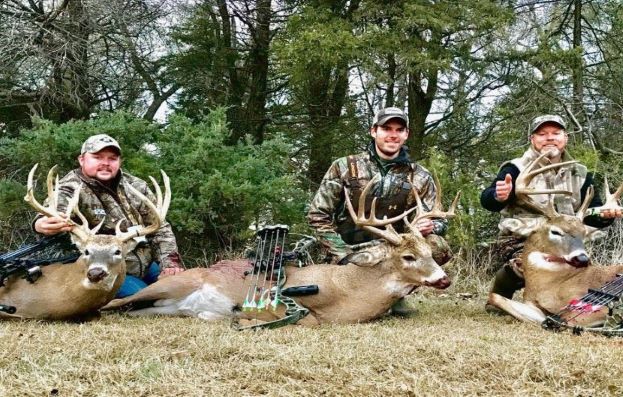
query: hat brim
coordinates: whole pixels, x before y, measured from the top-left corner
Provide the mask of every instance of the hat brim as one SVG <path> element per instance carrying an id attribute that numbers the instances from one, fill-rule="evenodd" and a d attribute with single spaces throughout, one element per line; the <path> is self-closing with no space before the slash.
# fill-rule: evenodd
<path id="1" fill-rule="evenodd" d="M 543 125 L 548 124 L 554 124 L 559 126 L 563 129 L 566 129 L 566 126 L 563 124 L 554 120 L 546 120 L 541 122 L 535 126 L 534 127 L 530 133 L 530 135 L 534 134 L 536 131 L 540 129 Z"/>
<path id="2" fill-rule="evenodd" d="M 405 117 L 398 115 L 389 115 L 379 119 L 378 122 L 374 125 L 384 125 L 388 122 L 393 119 L 397 119 L 402 121 L 406 127 L 408 125 L 408 121 Z"/>
<path id="3" fill-rule="evenodd" d="M 121 153 L 121 149 L 118 145 L 110 144 L 109 145 L 105 145 L 101 147 L 95 148 L 91 150 L 86 150 L 88 151 L 83 152 L 83 154 L 86 153 L 94 154 L 99 152 L 107 148 L 114 148 L 120 155 Z"/>

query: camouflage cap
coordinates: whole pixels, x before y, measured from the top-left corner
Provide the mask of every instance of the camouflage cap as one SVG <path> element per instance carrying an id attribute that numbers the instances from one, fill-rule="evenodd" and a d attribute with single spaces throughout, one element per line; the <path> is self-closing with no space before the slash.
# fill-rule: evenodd
<path id="1" fill-rule="evenodd" d="M 81 154 L 90 153 L 96 153 L 107 147 L 113 147 L 117 149 L 121 154 L 121 148 L 117 141 L 113 138 L 106 134 L 98 134 L 90 137 L 82 144 Z"/>
<path id="2" fill-rule="evenodd" d="M 543 125 L 543 124 L 550 123 L 558 124 L 560 126 L 564 129 L 566 129 L 566 124 L 564 120 L 560 116 L 554 115 L 542 115 L 534 118 L 530 124 L 530 128 L 528 134 L 531 135 Z"/>
<path id="3" fill-rule="evenodd" d="M 379 110 L 375 115 L 373 121 L 373 126 L 383 125 L 392 119 L 397 118 L 401 120 L 408 126 L 408 118 L 404 111 L 396 107 L 389 107 Z"/>

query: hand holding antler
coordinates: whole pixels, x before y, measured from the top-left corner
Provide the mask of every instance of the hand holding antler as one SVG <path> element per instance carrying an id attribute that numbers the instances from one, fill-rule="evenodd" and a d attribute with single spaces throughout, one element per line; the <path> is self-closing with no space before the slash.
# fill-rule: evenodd
<path id="1" fill-rule="evenodd" d="M 623 218 L 623 207 L 620 206 L 618 202 L 623 192 L 623 185 L 622 183 L 615 192 L 611 194 L 607 178 L 605 178 L 604 186 L 605 196 L 605 202 L 603 206 L 594 208 L 599 213 L 600 217 L 609 219 L 614 218 Z"/>
<path id="2" fill-rule="evenodd" d="M 37 211 L 44 216 L 43 220 L 38 220 L 40 228 L 35 223 L 35 230 L 44 234 L 57 234 L 64 231 L 68 231 L 77 236 L 84 241 L 88 235 L 97 233 L 102 224 L 101 223 L 93 229 L 89 229 L 88 223 L 78 208 L 78 203 L 81 186 L 77 188 L 67 205 L 66 212 L 62 213 L 57 208 L 59 195 L 58 188 L 58 177 L 56 173 L 57 166 L 52 167 L 49 171 L 47 177 L 48 207 L 45 207 L 37 201 L 34 195 L 34 177 L 38 164 L 35 164 L 28 175 L 27 188 L 27 192 L 24 200 L 32 206 Z M 82 224 L 78 224 L 69 218 L 73 212 L 80 218 Z"/>
<path id="3" fill-rule="evenodd" d="M 455 216 L 456 207 L 457 207 L 461 192 L 458 192 L 448 210 L 444 212 L 441 201 L 442 191 L 441 186 L 437 177 L 433 176 L 436 194 L 435 195 L 435 201 L 432 209 L 427 212 L 417 191 L 413 185 L 411 189 L 416 201 L 416 214 L 414 218 L 411 222 L 406 224 L 413 233 L 419 233 L 424 236 L 433 232 L 434 225 L 431 218 L 442 219 L 449 219 Z"/>
<path id="4" fill-rule="evenodd" d="M 54 188 L 54 182 L 56 165 L 49 170 L 47 179 L 48 193 L 48 207 L 46 208 L 40 205 L 34 198 L 34 184 L 33 180 L 38 164 L 36 164 L 31 170 L 29 174 L 27 188 L 27 193 L 25 200 L 41 213 L 43 216 L 35 222 L 34 227 L 37 232 L 46 235 L 54 235 L 63 232 L 70 232 L 73 226 L 73 224 L 66 213 L 59 213 L 56 209 L 57 201 L 58 197 L 57 192 Z"/>

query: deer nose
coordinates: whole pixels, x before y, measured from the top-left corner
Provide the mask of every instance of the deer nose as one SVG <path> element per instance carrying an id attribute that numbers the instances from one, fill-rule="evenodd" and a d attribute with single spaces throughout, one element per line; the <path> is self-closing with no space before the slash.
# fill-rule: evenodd
<path id="1" fill-rule="evenodd" d="M 587 267 L 590 263 L 590 258 L 584 253 L 575 256 L 570 260 L 569 264 L 573 266 L 579 268 L 583 267 Z"/>
<path id="2" fill-rule="evenodd" d="M 425 285 L 428 286 L 438 289 L 444 289 L 448 288 L 451 284 L 451 282 L 448 276 L 447 275 L 434 282 L 426 282 Z"/>
<path id="3" fill-rule="evenodd" d="M 87 273 L 87 277 L 90 282 L 96 283 L 104 279 L 108 274 L 103 268 L 97 267 L 95 268 L 89 269 Z"/>

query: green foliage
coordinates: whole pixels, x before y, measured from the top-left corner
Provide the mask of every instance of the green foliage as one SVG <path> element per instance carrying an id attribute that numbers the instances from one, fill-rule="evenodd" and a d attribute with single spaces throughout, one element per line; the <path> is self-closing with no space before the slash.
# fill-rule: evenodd
<path id="1" fill-rule="evenodd" d="M 427 151 L 426 159 L 423 163 L 439 181 L 442 191 L 444 209 L 448 209 L 457 192 L 461 192 L 460 200 L 456 212 L 456 216 L 449 221 L 449 229 L 447 237 L 452 246 L 470 250 L 492 238 L 497 232 L 497 216 L 483 209 L 480 205 L 480 195 L 483 188 L 487 186 L 490 181 L 479 181 L 480 178 L 474 178 L 479 172 L 480 165 L 472 164 L 468 167 L 462 166 L 459 159 L 452 159 L 438 149 L 433 147 Z"/>
<path id="2" fill-rule="evenodd" d="M 175 116 L 159 137 L 158 145 L 160 152 L 159 163 L 172 177 L 173 202 L 169 214 L 169 218 L 184 241 L 187 249 L 197 252 L 220 249 L 236 249 L 253 234 L 249 227 L 256 224 L 277 223 L 295 224 L 302 221 L 303 207 L 307 197 L 297 186 L 289 160 L 290 147 L 278 136 L 265 141 L 260 145 L 253 145 L 250 138 L 233 146 L 223 144 L 228 135 L 223 109 L 217 109 L 199 123 L 194 124 L 187 118 Z"/>
<path id="3" fill-rule="evenodd" d="M 124 170 L 145 179 L 149 175 L 157 176 L 159 168 L 165 170 L 171 178 L 173 198 L 168 217 L 182 245 L 181 251 L 191 260 L 222 249 L 239 249 L 245 240 L 252 235 L 249 226 L 260 223 L 279 223 L 294 224 L 303 222 L 303 207 L 307 198 L 294 179 L 289 159 L 290 148 L 278 136 L 255 146 L 250 139 L 233 146 L 223 144 L 229 133 L 225 120 L 223 108 L 212 111 L 209 116 L 197 124 L 181 116 L 173 117 L 167 127 L 161 130 L 156 125 L 123 113 L 105 114 L 93 120 L 79 121 L 59 125 L 38 119 L 34 128 L 24 132 L 17 138 L 4 140 L 0 150 L 5 170 L 15 170 L 10 179 L 7 171 L 0 180 L 0 200 L 3 204 L 0 214 L 0 221 L 15 227 L 29 227 L 23 216 L 16 218 L 15 214 L 24 214 L 27 207 L 22 201 L 27 172 L 35 162 L 40 162 L 40 174 L 44 173 L 54 164 L 60 164 L 59 175 L 76 167 L 76 157 L 84 140 L 92 134 L 105 132 L 117 138 L 122 146 Z"/>

